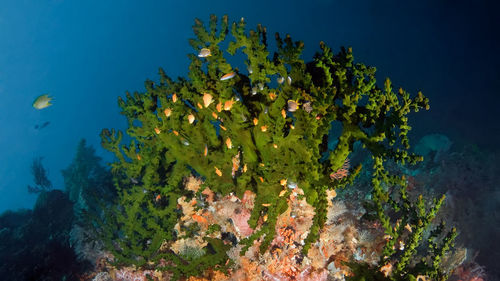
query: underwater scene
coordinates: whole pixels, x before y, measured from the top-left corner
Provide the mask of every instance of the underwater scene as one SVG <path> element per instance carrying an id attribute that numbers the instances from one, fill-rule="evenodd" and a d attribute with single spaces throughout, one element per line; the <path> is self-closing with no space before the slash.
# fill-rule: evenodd
<path id="1" fill-rule="evenodd" d="M 471 281 L 500 280 L 500 110 L 499 2 L 491 1 L 337 1 L 333 0 L 287 1 L 116 1 L 22 0 L 0 2 L 0 112 L 2 159 L 0 167 L 0 280 L 165 281 L 169 280 L 360 281 L 425 281 L 438 280 Z"/>

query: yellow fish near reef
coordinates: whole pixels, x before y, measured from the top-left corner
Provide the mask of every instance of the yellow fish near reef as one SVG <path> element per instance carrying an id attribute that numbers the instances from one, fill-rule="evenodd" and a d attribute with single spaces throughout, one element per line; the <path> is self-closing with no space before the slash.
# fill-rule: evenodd
<path id="1" fill-rule="evenodd" d="M 43 109 L 52 105 L 51 100 L 54 99 L 47 94 L 43 94 L 45 95 L 38 96 L 33 103 L 33 107 L 40 110 L 41 109 Z"/>

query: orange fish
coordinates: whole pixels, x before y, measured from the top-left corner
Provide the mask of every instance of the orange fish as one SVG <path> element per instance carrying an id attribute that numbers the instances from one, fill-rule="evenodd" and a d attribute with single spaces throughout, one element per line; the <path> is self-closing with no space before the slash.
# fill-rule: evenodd
<path id="1" fill-rule="evenodd" d="M 261 126 L 261 130 L 262 132 L 266 132 L 267 130 L 267 126 L 265 125 L 263 126 Z"/>
<path id="2" fill-rule="evenodd" d="M 212 116 L 216 119 L 218 118 L 217 114 L 214 112 L 212 112 Z"/>
<path id="3" fill-rule="evenodd" d="M 231 72 L 226 74 L 219 79 L 222 81 L 227 80 L 232 78 L 235 77 L 236 73 L 235 72 Z"/>
<path id="4" fill-rule="evenodd" d="M 199 103 L 197 103 L 197 105 L 201 110 L 203 108 L 201 104 Z"/>
<path id="5" fill-rule="evenodd" d="M 191 115 L 188 115 L 188 120 L 191 125 L 194 121 L 195 119 L 195 116 L 193 114 L 189 114 Z"/>
<path id="6" fill-rule="evenodd" d="M 177 96 L 175 92 L 172 96 L 172 101 L 175 103 L 177 100 Z"/>
<path id="7" fill-rule="evenodd" d="M 276 98 L 276 94 L 274 92 L 270 92 L 269 94 L 269 98 L 272 100 L 274 100 Z"/>
<path id="8" fill-rule="evenodd" d="M 154 132 L 155 130 L 156 134 L 160 134 L 161 132 L 162 131 L 158 128 L 154 128 Z"/>
<path id="9" fill-rule="evenodd" d="M 253 120 L 254 125 L 257 125 L 258 124 L 258 120 L 259 119 L 255 118 Z"/>
<path id="10" fill-rule="evenodd" d="M 259 179 L 261 182 L 265 182 L 264 181 L 263 177 L 259 177 Z"/>
<path id="11" fill-rule="evenodd" d="M 222 104 L 220 101 L 216 106 L 217 111 L 220 112 L 222 111 Z"/>
<path id="12" fill-rule="evenodd" d="M 140 155 L 138 153 L 137 155 L 137 159 L 140 161 L 142 159 Z"/>
<path id="13" fill-rule="evenodd" d="M 208 152 L 208 148 L 206 144 L 205 145 L 204 152 L 204 156 L 207 156 Z"/>
<path id="14" fill-rule="evenodd" d="M 171 115 L 172 110 L 168 108 L 167 107 L 164 111 L 165 116 L 168 117 Z"/>
<path id="15" fill-rule="evenodd" d="M 227 148 L 230 149 L 232 148 L 232 143 L 230 138 L 227 138 L 226 141 Z"/>
<path id="16" fill-rule="evenodd" d="M 161 199 L 161 195 L 159 194 L 155 197 L 155 201 L 159 201 Z"/>
<path id="17" fill-rule="evenodd" d="M 224 110 L 229 111 L 231 108 L 234 102 L 233 100 L 229 100 L 225 102 L 224 105 Z"/>
<path id="18" fill-rule="evenodd" d="M 211 104 L 213 100 L 212 99 L 212 95 L 211 95 L 208 93 L 204 93 L 203 98 L 205 108 L 206 107 L 207 107 Z"/>
<path id="19" fill-rule="evenodd" d="M 219 127 L 225 131 L 227 130 L 225 127 L 219 124 Z"/>
<path id="20" fill-rule="evenodd" d="M 216 167 L 213 168 L 215 168 L 215 172 L 220 178 L 222 176 L 222 172 Z"/>
<path id="21" fill-rule="evenodd" d="M 173 132 L 177 137 L 179 134 L 177 131 L 173 130 Z"/>

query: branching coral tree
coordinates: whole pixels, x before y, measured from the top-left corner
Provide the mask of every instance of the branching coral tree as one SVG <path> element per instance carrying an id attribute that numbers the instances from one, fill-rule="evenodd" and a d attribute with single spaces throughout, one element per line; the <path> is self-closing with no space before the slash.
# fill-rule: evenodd
<path id="1" fill-rule="evenodd" d="M 308 203 L 315 207 L 314 223 L 302 249 L 307 251 L 311 242 L 315 241 L 326 219 L 326 191 L 344 186 L 355 178 L 362 166 L 353 167 L 348 177 L 332 179 L 331 174 L 342 168 L 353 148 L 354 142 L 359 141 L 373 156 L 404 163 L 414 163 L 420 158 L 408 152 L 408 113 L 430 108 L 427 100 L 420 92 L 413 99 L 403 88 L 393 92 L 391 81 L 387 78 L 380 89 L 375 78 L 376 69 L 354 61 L 351 48 L 343 48 L 336 54 L 322 42 L 321 49 L 308 64 L 301 59 L 304 44 L 300 41 L 293 41 L 289 35 L 283 38 L 277 33 L 275 51 L 269 46 L 266 29 L 260 25 L 247 33 L 244 19 L 229 26 L 226 15 L 218 26 L 216 16 L 211 16 L 208 30 L 199 19 L 193 27 L 196 38 L 189 41 L 197 54 L 191 54 L 188 78 L 171 79 L 160 69 L 160 82 L 145 81 L 146 93 L 126 94 L 126 99 L 119 99 L 119 105 L 128 120 L 127 134 L 133 139 L 129 145 L 121 145 L 122 133 L 111 130 L 102 130 L 103 147 L 115 153 L 118 160 L 112 164 L 116 185 L 120 198 L 120 207 L 115 218 L 121 228 L 118 257 L 141 264 L 154 257 L 165 257 L 178 264 L 186 263 L 173 254 L 159 255 L 157 251 L 163 241 L 177 239 L 173 227 L 178 219 L 177 198 L 190 193 L 182 188 L 182 179 L 193 173 L 202 176 L 205 186 L 222 195 L 233 193 L 241 198 L 246 189 L 256 193 L 255 206 L 248 222 L 254 229 L 262 216 L 268 219 L 247 239 L 241 242 L 249 246 L 257 239 L 262 239 L 261 250 L 266 250 L 273 238 L 277 216 L 286 210 L 287 202 L 282 191 L 298 186 L 303 189 Z M 328 133 L 333 121 L 340 123 L 342 129 L 333 152 L 328 150 Z M 245 57 L 238 66 L 245 64 L 247 69 L 241 70 L 228 62 L 228 56 Z M 229 30 L 233 38 L 225 51 L 222 46 L 228 39 Z M 211 263 L 220 263 L 226 260 L 218 256 Z"/>

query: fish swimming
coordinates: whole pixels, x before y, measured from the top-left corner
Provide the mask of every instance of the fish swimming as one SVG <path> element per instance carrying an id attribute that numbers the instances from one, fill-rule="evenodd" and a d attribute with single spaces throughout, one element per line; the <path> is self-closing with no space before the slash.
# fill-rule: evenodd
<path id="1" fill-rule="evenodd" d="M 50 121 L 47 121 L 43 123 L 44 124 L 38 125 L 39 124 L 35 125 L 35 129 L 42 129 L 46 127 L 50 124 Z"/>
<path id="2" fill-rule="evenodd" d="M 210 49 L 206 48 L 202 48 L 199 53 L 198 56 L 199 57 L 207 57 L 211 56 L 211 52 Z"/>
<path id="3" fill-rule="evenodd" d="M 51 101 L 54 99 L 47 94 L 43 94 L 45 95 L 38 96 L 33 103 L 33 107 L 40 110 L 41 109 L 43 109 L 52 105 Z"/>
<path id="4" fill-rule="evenodd" d="M 219 79 L 222 81 L 227 80 L 232 78 L 235 77 L 236 73 L 235 72 L 232 72 L 228 73 L 224 75 Z"/>

